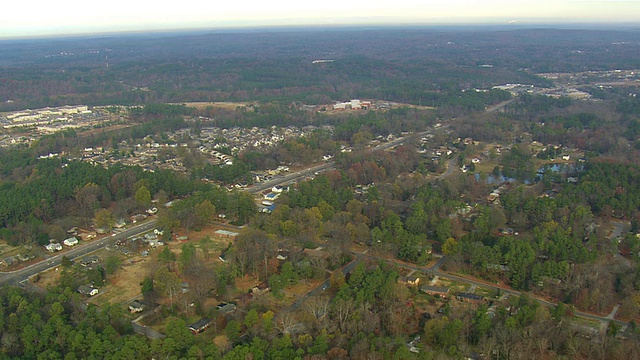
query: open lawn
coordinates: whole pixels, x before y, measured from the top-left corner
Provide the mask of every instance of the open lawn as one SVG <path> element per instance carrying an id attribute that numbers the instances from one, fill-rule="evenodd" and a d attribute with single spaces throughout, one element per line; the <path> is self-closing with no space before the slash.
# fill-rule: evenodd
<path id="1" fill-rule="evenodd" d="M 230 238 L 221 237 L 215 234 L 215 231 L 222 229 L 232 231 L 238 233 L 242 232 L 242 228 L 224 224 L 215 224 L 198 231 L 193 230 L 189 232 L 187 242 L 193 243 L 200 250 L 200 241 L 204 238 L 208 236 L 212 242 L 209 245 L 210 255 L 210 259 L 215 262 L 218 262 L 218 256 L 228 247 L 230 242 L 234 240 Z M 178 252 L 183 242 L 174 242 L 169 243 L 172 251 Z M 181 230 L 176 233 L 177 237 L 183 236 L 187 236 L 187 231 Z"/>
<path id="2" fill-rule="evenodd" d="M 57 267 L 48 271 L 40 273 L 36 275 L 31 278 L 31 282 L 41 288 L 46 289 L 51 286 L 54 286 L 60 277 L 60 273 L 62 269 L 61 267 Z"/>
<path id="3" fill-rule="evenodd" d="M 308 280 L 310 281 L 301 282 L 288 286 L 284 291 L 284 299 L 283 301 L 284 305 L 289 306 L 294 302 L 300 297 L 305 295 L 309 292 L 314 289 L 321 284 L 325 280 Z"/>
<path id="4" fill-rule="evenodd" d="M 113 304 L 126 304 L 131 301 L 142 297 L 140 290 L 140 283 L 148 273 L 148 271 L 145 266 L 149 261 L 149 257 L 137 257 L 132 264 L 127 259 L 118 271 L 108 279 L 108 283 L 100 289 L 100 293 L 91 299 L 90 302 L 100 305 L 108 303 Z"/>

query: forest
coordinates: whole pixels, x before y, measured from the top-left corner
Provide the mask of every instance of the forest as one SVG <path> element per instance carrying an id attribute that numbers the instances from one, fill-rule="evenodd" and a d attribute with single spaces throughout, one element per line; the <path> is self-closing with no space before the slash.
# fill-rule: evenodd
<path id="1" fill-rule="evenodd" d="M 83 39 L 60 39 L 56 41 L 26 40 L 1 41 L 0 45 L 5 49 L 0 56 L 0 111 L 70 104 L 106 105 L 137 105 L 153 102 L 158 103 L 196 101 L 299 101 L 310 104 L 322 104 L 354 98 L 375 98 L 420 105 L 468 109 L 492 102 L 483 95 L 461 91 L 476 88 L 485 88 L 507 83 L 517 83 L 550 86 L 549 80 L 531 74 L 543 72 L 569 72 L 640 67 L 635 56 L 638 47 L 613 45 L 617 43 L 637 44 L 637 34 L 633 32 L 538 29 L 498 31 L 458 31 L 416 28 L 403 30 L 383 30 L 351 29 L 314 32 L 309 30 L 235 33 L 192 33 L 129 35 Z M 313 60 L 326 58 L 331 53 L 332 63 L 312 64 Z"/>

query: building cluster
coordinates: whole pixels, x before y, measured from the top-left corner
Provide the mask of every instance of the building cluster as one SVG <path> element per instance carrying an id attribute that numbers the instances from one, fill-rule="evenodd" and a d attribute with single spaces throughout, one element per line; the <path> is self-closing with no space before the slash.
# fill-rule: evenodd
<path id="1" fill-rule="evenodd" d="M 515 84 L 509 84 L 494 86 L 493 89 L 498 89 L 508 91 L 514 96 L 525 93 L 537 94 L 557 98 L 562 97 L 566 97 L 578 100 L 592 98 L 589 93 L 578 89 L 578 87 L 591 86 L 602 89 L 617 86 L 637 86 L 640 82 L 640 70 L 634 69 L 622 70 L 590 71 L 571 73 L 542 73 L 538 75 L 554 82 L 554 86 L 550 88 L 540 88 L 533 85 Z"/>
<path id="2" fill-rule="evenodd" d="M 0 147 L 10 147 L 20 145 L 27 145 L 45 135 L 69 129 L 85 129 L 103 126 L 112 120 L 108 113 L 99 109 L 95 108 L 91 110 L 85 105 L 78 105 L 76 106 L 65 106 L 53 108 L 46 108 L 31 110 L 28 109 L 10 113 L 0 116 L 0 126 L 6 130 L 13 130 L 14 133 L 7 133 L 0 135 Z M 21 134 L 14 134 L 15 130 L 19 130 Z"/>
<path id="3" fill-rule="evenodd" d="M 361 109 L 365 110 L 370 108 L 372 104 L 371 101 L 362 101 L 357 99 L 353 99 L 348 102 L 339 102 L 333 105 L 333 109 L 336 110 L 354 109 L 353 110 Z"/>
<path id="4" fill-rule="evenodd" d="M 75 106 L 65 106 L 54 108 L 46 108 L 31 110 L 29 109 L 11 113 L 0 119 L 0 122 L 5 129 L 28 127 L 35 127 L 39 133 L 51 133 L 66 129 L 83 127 L 94 124 L 92 123 L 98 119 L 98 114 L 94 114 L 86 105 L 79 105 Z"/>
<path id="5" fill-rule="evenodd" d="M 329 109 L 341 111 L 346 110 L 356 110 L 379 109 L 389 109 L 393 107 L 397 107 L 399 105 L 395 103 L 382 100 L 369 100 L 351 99 L 353 100 L 342 102 L 337 102 L 332 104 L 310 105 L 301 105 L 298 109 L 305 111 L 315 111 L 320 112 L 329 110 Z"/>
<path id="6" fill-rule="evenodd" d="M 551 88 L 540 88 L 533 85 L 517 84 L 507 84 L 494 86 L 491 88 L 510 92 L 514 97 L 525 93 L 548 96 L 555 98 L 566 97 L 578 100 L 591 98 L 590 94 L 584 91 L 579 90 L 573 87 L 561 85 L 562 86 L 555 86 Z"/>
<path id="7" fill-rule="evenodd" d="M 631 83 L 640 81 L 640 70 L 636 69 L 614 69 L 616 70 L 593 71 L 588 71 L 572 73 L 542 73 L 537 75 L 553 81 L 566 84 L 575 84 L 579 85 L 584 84 L 594 84 L 599 87 L 602 86 L 621 85 L 627 83 Z"/>
<path id="8" fill-rule="evenodd" d="M 334 128 L 330 126 L 308 126 L 300 127 L 290 126 L 282 128 L 274 126 L 270 128 L 235 128 L 225 129 L 213 127 L 203 129 L 197 133 L 193 132 L 189 129 L 183 129 L 169 133 L 164 141 L 160 141 L 149 135 L 140 142 L 132 144 L 126 141 L 122 141 L 117 144 L 117 149 L 107 149 L 100 147 L 91 147 L 85 148 L 74 154 L 65 154 L 69 160 L 79 160 L 106 167 L 118 164 L 130 166 L 139 166 L 145 170 L 152 172 L 161 169 L 183 172 L 187 170 L 180 155 L 181 149 L 199 152 L 205 160 L 214 165 L 232 165 L 234 157 L 228 153 L 236 154 L 249 149 L 259 151 L 264 151 L 279 144 L 287 139 L 308 136 L 313 132 L 321 129 L 325 131 L 333 132 Z M 252 174 L 254 181 L 258 182 L 268 180 L 278 175 L 289 171 L 289 167 L 283 165 L 276 168 Z"/>
<path id="9" fill-rule="evenodd" d="M 317 126 L 309 125 L 301 127 L 293 126 L 281 127 L 273 126 L 269 128 L 257 128 L 259 127 L 245 128 L 236 127 L 230 128 L 226 128 L 210 127 L 204 128 L 197 134 L 188 129 L 177 130 L 174 134 L 169 134 L 169 138 L 177 141 L 187 135 L 191 138 L 193 142 L 197 143 L 203 153 L 210 153 L 215 156 L 211 151 L 218 151 L 224 148 L 228 149 L 231 153 L 236 154 L 248 149 L 263 150 L 273 147 L 288 139 L 308 136 L 315 131 L 322 129 L 332 133 L 335 127 L 327 125 L 319 127 Z"/>

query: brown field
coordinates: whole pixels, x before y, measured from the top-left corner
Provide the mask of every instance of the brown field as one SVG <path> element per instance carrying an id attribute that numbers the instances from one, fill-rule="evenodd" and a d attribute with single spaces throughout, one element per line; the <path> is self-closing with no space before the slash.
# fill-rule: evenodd
<path id="1" fill-rule="evenodd" d="M 141 298 L 140 287 L 140 282 L 151 272 L 150 267 L 161 248 L 149 249 L 150 255 L 146 257 L 137 254 L 130 256 L 120 255 L 123 259 L 122 268 L 113 275 L 109 277 L 106 285 L 100 288 L 100 293 L 94 297 L 90 298 L 89 301 L 98 305 L 109 303 L 114 304 L 125 304 L 137 298 Z M 199 248 L 198 241 L 208 235 L 212 239 L 210 262 L 219 262 L 218 255 L 228 246 L 230 239 L 217 238 L 214 234 L 215 231 L 221 228 L 220 226 L 213 226 L 199 231 L 191 231 L 189 234 L 189 242 L 193 242 Z M 59 271 L 54 270 L 41 273 L 37 285 L 45 289 L 49 286 L 52 286 L 59 278 Z M 180 253 L 183 242 L 173 241 L 168 243 L 169 248 L 178 256 Z M 102 250 L 95 253 L 103 261 L 113 253 L 106 250 Z M 186 235 L 185 231 L 179 231 L 178 236 Z M 241 230 L 237 229 L 234 231 L 238 232 Z"/>
<path id="2" fill-rule="evenodd" d="M 46 290 L 49 286 L 53 286 L 58 280 L 60 276 L 60 272 L 61 268 L 59 266 L 58 268 L 47 271 L 34 276 L 31 280 L 36 285 Z M 38 282 L 34 282 L 36 278 Z"/>
<path id="3" fill-rule="evenodd" d="M 107 285 L 100 290 L 104 293 L 93 298 L 96 304 L 111 303 L 126 303 L 137 298 L 141 297 L 140 288 L 140 283 L 151 271 L 150 266 L 162 248 L 149 249 L 150 253 L 149 257 L 144 257 L 137 255 L 130 258 L 126 258 L 121 268 L 115 275 L 111 277 Z M 219 262 L 218 257 L 220 251 L 228 246 L 228 241 L 221 241 L 213 236 L 213 232 L 219 228 L 207 228 L 200 232 L 192 231 L 189 234 L 189 238 L 188 242 L 194 242 L 197 248 L 199 248 L 198 241 L 208 235 L 212 238 L 212 253 L 210 257 L 210 262 Z M 178 256 L 181 252 L 181 247 L 184 242 L 173 241 L 166 245 Z M 178 236 L 186 235 L 186 233 L 179 232 Z"/>
<path id="4" fill-rule="evenodd" d="M 101 292 L 90 300 L 93 303 L 100 305 L 108 303 L 113 304 L 125 304 L 133 300 L 142 298 L 140 290 L 140 284 L 143 278 L 148 275 L 148 271 L 145 266 L 149 261 L 149 257 L 138 257 L 129 259 L 134 261 L 132 264 L 129 260 L 125 260 L 120 270 L 108 280 L 108 284 L 100 289 Z"/>

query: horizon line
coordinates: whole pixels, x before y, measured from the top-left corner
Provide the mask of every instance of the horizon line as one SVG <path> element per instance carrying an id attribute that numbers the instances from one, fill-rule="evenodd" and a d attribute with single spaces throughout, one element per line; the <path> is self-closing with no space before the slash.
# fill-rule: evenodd
<path id="1" fill-rule="evenodd" d="M 107 36 L 157 34 L 168 34 L 196 32 L 246 32 L 284 30 L 321 30 L 360 29 L 365 30 L 391 28 L 399 29 L 406 28 L 420 29 L 457 28 L 479 29 L 486 28 L 511 28 L 515 30 L 542 28 L 564 30 L 569 30 L 640 31 L 640 22 L 612 22 L 592 21 L 558 22 L 550 20 L 533 19 L 529 20 L 516 20 L 489 22 L 458 22 L 418 23 L 403 22 L 393 23 L 346 23 L 316 24 L 291 24 L 233 25 L 190 27 L 185 26 L 175 27 L 162 27 L 143 29 L 132 29 L 96 31 L 74 31 L 51 34 L 33 34 L 0 36 L 0 41 L 15 40 L 30 40 L 62 38 L 86 38 Z"/>

